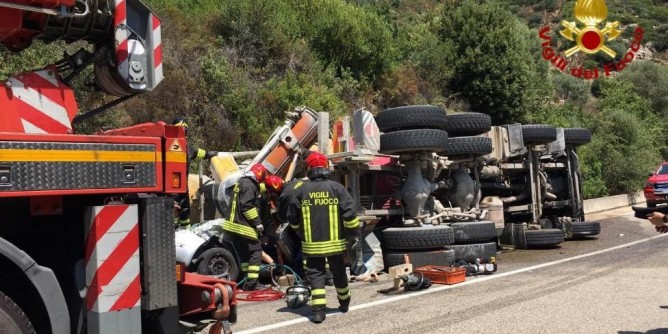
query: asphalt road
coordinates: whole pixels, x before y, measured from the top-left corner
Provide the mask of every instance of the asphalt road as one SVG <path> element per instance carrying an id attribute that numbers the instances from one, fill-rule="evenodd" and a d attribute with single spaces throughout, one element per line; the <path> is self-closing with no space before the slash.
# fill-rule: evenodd
<path id="1" fill-rule="evenodd" d="M 506 250 L 498 253 L 498 272 L 488 276 L 468 277 L 466 282 L 454 285 L 436 285 L 420 292 L 385 295 L 377 292 L 393 285 L 387 277 L 376 283 L 353 283 L 352 309 L 346 314 L 338 313 L 334 289 L 328 287 L 328 305 L 332 307 L 325 322 L 319 325 L 309 322 L 310 311 L 308 307 L 297 310 L 288 309 L 283 300 L 268 302 L 244 302 L 238 307 L 239 321 L 231 327 L 236 334 L 268 332 L 311 333 L 541 333 L 668 333 L 668 241 L 667 234 L 657 234 L 649 222 L 634 218 L 627 208 L 590 216 L 589 220 L 597 219 L 601 222 L 602 231 L 598 238 L 578 241 L 568 241 L 557 248 L 533 250 Z"/>

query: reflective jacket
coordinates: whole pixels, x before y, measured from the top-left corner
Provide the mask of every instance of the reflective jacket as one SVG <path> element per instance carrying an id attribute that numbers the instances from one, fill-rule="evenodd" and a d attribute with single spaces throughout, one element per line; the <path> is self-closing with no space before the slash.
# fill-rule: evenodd
<path id="1" fill-rule="evenodd" d="M 302 183 L 297 182 L 293 188 L 294 196 L 288 208 L 288 220 L 292 228 L 296 230 L 302 241 L 302 250 L 304 254 L 314 256 L 326 256 L 344 253 L 346 249 L 346 236 L 359 235 L 360 231 L 360 224 L 354 210 L 354 205 L 352 197 L 340 183 L 327 179 L 326 174 L 323 168 L 317 168 L 309 172 L 309 180 Z"/>
<path id="2" fill-rule="evenodd" d="M 262 223 L 259 215 L 260 199 L 260 195 L 259 185 L 252 176 L 242 176 L 234 187 L 230 209 L 230 217 L 223 222 L 223 230 L 253 240 L 258 240 L 256 226 Z"/>
<path id="3" fill-rule="evenodd" d="M 294 179 L 284 184 L 283 189 L 279 197 L 278 204 L 278 214 L 277 216 L 280 223 L 284 223 L 288 222 L 288 208 L 296 193 L 295 189 L 301 186 L 305 181 L 301 179 Z"/>

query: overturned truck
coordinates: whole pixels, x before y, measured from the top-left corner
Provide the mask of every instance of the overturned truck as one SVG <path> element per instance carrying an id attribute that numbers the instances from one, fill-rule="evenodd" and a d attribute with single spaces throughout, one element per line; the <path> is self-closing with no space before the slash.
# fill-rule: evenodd
<path id="1" fill-rule="evenodd" d="M 549 125 L 537 124 L 521 125 L 520 123 L 495 127 L 486 135 L 494 140 L 494 151 L 486 157 L 486 165 L 481 172 L 481 186 L 483 197 L 494 199 L 503 205 L 503 215 L 504 227 L 498 242 L 520 248 L 557 245 L 568 239 L 580 237 L 594 236 L 600 233 L 600 223 L 585 221 L 583 205 L 582 179 L 576 148 L 591 141 L 591 133 L 588 129 L 576 128 L 556 128 Z"/>
<path id="2" fill-rule="evenodd" d="M 361 220 L 365 222 L 365 231 L 372 235 L 370 242 L 378 238 L 385 268 L 402 263 L 408 258 L 414 265 L 437 264 L 447 265 L 459 261 L 474 262 L 478 259 L 489 262 L 496 254 L 496 233 L 494 221 L 485 220 L 489 210 L 480 207 L 480 191 L 477 179 L 482 157 L 492 152 L 492 139 L 479 136 L 491 130 L 491 119 L 488 115 L 476 113 L 447 114 L 440 108 L 433 106 L 406 106 L 384 110 L 374 119 L 361 110 L 353 114 L 354 135 L 345 141 L 353 141 L 331 156 L 337 178 L 347 186 L 356 201 Z"/>
<path id="3" fill-rule="evenodd" d="M 245 164 L 238 166 L 233 159 L 227 171 L 202 187 L 218 218 L 224 215 L 226 193 L 246 167 L 253 163 L 262 163 L 272 172 L 288 180 L 304 174 L 299 155 L 317 142 L 332 162 L 332 178 L 344 184 L 354 198 L 366 241 L 363 253 L 350 254 L 352 258 L 361 257 L 369 270 L 381 269 L 405 262 L 407 258 L 415 265 L 493 262 L 499 243 L 521 248 L 559 244 L 569 238 L 597 235 L 601 231 L 599 223 L 585 221 L 582 199 L 582 181 L 576 149 L 592 139 L 588 129 L 565 129 L 544 125 L 512 125 L 492 126 L 489 115 L 474 112 L 450 114 L 435 106 L 417 105 L 387 109 L 374 116 L 365 109 L 356 110 L 352 115 L 335 121 L 330 131 L 328 113 L 316 113 L 306 108 L 298 109 L 283 127 L 276 130 L 264 147 Z M 296 240 L 281 242 L 284 258 L 295 258 Z M 192 268 L 203 268 L 201 255 L 207 250 L 192 251 Z M 233 247 L 217 241 L 216 247 L 227 249 L 225 256 L 239 262 Z M 284 228 L 279 228 L 279 240 L 289 234 Z"/>

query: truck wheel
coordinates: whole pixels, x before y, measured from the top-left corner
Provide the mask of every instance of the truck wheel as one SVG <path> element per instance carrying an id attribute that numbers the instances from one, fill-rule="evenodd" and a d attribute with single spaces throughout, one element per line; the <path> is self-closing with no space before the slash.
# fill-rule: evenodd
<path id="1" fill-rule="evenodd" d="M 456 261 L 464 260 L 470 263 L 475 263 L 476 258 L 478 258 L 484 262 L 489 261 L 490 258 L 496 256 L 497 248 L 496 242 L 487 242 L 489 243 L 468 244 L 456 245 L 458 244 L 446 246 L 449 249 L 454 250 L 455 256 Z"/>
<path id="2" fill-rule="evenodd" d="M 599 222 L 593 221 L 589 222 L 585 221 L 579 221 L 577 222 L 572 222 L 571 225 L 573 233 L 573 238 L 592 236 L 600 234 L 601 227 Z"/>
<path id="3" fill-rule="evenodd" d="M 453 229 L 455 243 L 471 243 L 480 242 L 495 241 L 497 237 L 495 223 L 491 221 L 474 221 L 472 222 L 462 222 L 449 224 Z"/>
<path id="4" fill-rule="evenodd" d="M 468 136 L 476 136 L 490 131 L 492 123 L 490 116 L 486 114 L 471 112 L 463 113 L 450 114 L 446 116 L 446 125 L 445 129 L 451 137 Z"/>
<path id="5" fill-rule="evenodd" d="M 435 129 L 415 129 L 413 130 L 405 130 L 382 134 L 380 137 L 380 152 L 384 154 L 392 154 L 408 152 L 441 152 L 448 142 L 448 136 L 446 131 Z"/>
<path id="6" fill-rule="evenodd" d="M 539 230 L 526 230 L 525 233 L 526 244 L 528 247 L 533 246 L 543 246 L 556 245 L 562 243 L 564 240 L 564 232 L 560 229 L 543 229 Z"/>
<path id="7" fill-rule="evenodd" d="M 413 106 L 406 106 L 388 109 L 378 114 L 375 120 L 380 131 L 387 133 L 398 130 L 417 129 L 445 129 L 447 121 L 446 114 L 443 109 L 435 106 L 425 105 L 415 105 Z"/>
<path id="8" fill-rule="evenodd" d="M 523 140 L 524 144 L 545 144 L 553 142 L 557 139 L 557 132 L 555 127 L 549 125 L 537 124 L 530 124 L 526 125 L 522 125 L 522 130 Z"/>
<path id="9" fill-rule="evenodd" d="M 2 292 L 0 290 L 0 333 L 15 334 L 31 334 L 36 332 L 32 324 L 25 313 L 23 311 L 14 301 Z"/>
<path id="10" fill-rule="evenodd" d="M 492 140 L 491 138 L 483 137 L 458 137 L 454 138 L 449 138 L 442 154 L 448 157 L 465 156 L 482 156 L 490 153 L 493 151 Z"/>
<path id="11" fill-rule="evenodd" d="M 239 275 L 239 268 L 233 255 L 227 250 L 222 248 L 217 247 L 209 249 L 202 253 L 197 268 L 197 273 L 205 275 L 219 275 L 228 274 L 231 281 L 236 281 Z"/>
<path id="12" fill-rule="evenodd" d="M 383 254 L 383 260 L 385 269 L 388 269 L 393 266 L 400 265 L 405 263 L 405 256 L 408 252 L 389 252 L 389 251 Z M 438 249 L 439 255 L 444 257 L 438 261 L 445 263 L 451 263 L 455 261 L 455 252 L 452 250 Z M 436 251 L 424 251 L 422 252 L 410 252 L 415 257 L 418 258 L 422 257 L 423 254 L 425 257 L 430 256 L 426 253 L 431 253 Z M 422 263 L 412 260 L 413 268 L 415 268 L 426 265 L 432 264 L 434 263 Z"/>
<path id="13" fill-rule="evenodd" d="M 382 230 L 382 242 L 384 247 L 389 250 L 424 250 L 441 248 L 454 242 L 454 235 L 452 227 L 441 225 L 430 227 L 415 227 L 393 228 L 389 228 Z"/>
<path id="14" fill-rule="evenodd" d="M 585 128 L 564 128 L 564 139 L 566 144 L 579 145 L 590 143 L 592 139 L 592 134 L 590 130 Z"/>

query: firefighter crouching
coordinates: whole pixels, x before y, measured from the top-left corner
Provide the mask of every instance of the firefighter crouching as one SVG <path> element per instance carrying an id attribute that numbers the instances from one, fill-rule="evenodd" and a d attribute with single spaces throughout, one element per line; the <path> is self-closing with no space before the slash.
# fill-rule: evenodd
<path id="1" fill-rule="evenodd" d="M 323 154 L 316 152 L 311 152 L 305 160 L 309 180 L 305 181 L 301 184 L 297 183 L 294 188 L 294 196 L 288 208 L 288 219 L 292 228 L 297 231 L 302 242 L 302 251 L 307 260 L 307 267 L 306 274 L 311 286 L 311 303 L 314 323 L 321 323 L 326 319 L 325 262 L 329 262 L 338 298 L 340 311 L 346 313 L 349 308 L 351 295 L 348 283 L 344 259 L 347 238 L 359 239 L 361 233 L 360 224 L 356 215 L 352 197 L 340 183 L 328 179 L 329 174 L 327 158 Z"/>
<path id="2" fill-rule="evenodd" d="M 223 223 L 222 227 L 225 232 L 224 237 L 230 237 L 241 259 L 241 268 L 243 273 L 247 275 L 245 284 L 242 289 L 246 291 L 255 290 L 259 290 L 264 288 L 259 282 L 259 272 L 262 259 L 262 249 L 259 237 L 263 234 L 264 229 L 259 213 L 261 202 L 261 196 L 260 185 L 265 179 L 267 172 L 266 168 L 261 164 L 256 164 L 251 167 L 249 171 L 242 176 L 234 187 L 230 212 L 230 216 Z"/>
<path id="3" fill-rule="evenodd" d="M 174 208 L 179 219 L 176 219 L 177 227 L 181 227 L 186 228 L 190 227 L 190 199 L 188 187 L 186 184 L 186 192 L 177 195 L 175 199 Z M 191 161 L 198 161 L 204 159 L 210 159 L 219 153 L 215 151 L 207 151 L 192 145 L 190 141 L 187 141 L 187 153 L 186 170 L 189 171 Z M 180 117 L 173 119 L 172 125 L 183 127 L 187 138 L 188 126 L 184 119 Z"/>

